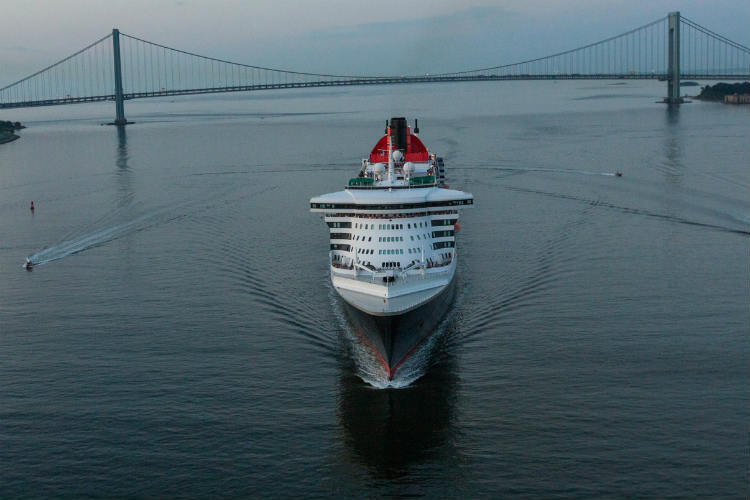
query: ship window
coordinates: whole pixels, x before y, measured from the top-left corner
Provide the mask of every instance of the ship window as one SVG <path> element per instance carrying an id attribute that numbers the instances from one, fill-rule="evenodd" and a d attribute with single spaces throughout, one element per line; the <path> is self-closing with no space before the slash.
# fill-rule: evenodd
<path id="1" fill-rule="evenodd" d="M 411 228 L 411 224 L 409 222 L 407 225 L 407 229 L 410 229 Z"/>
<path id="2" fill-rule="evenodd" d="M 420 235 L 417 235 L 417 239 L 420 240 L 421 240 L 421 239 Z"/>
<path id="3" fill-rule="evenodd" d="M 351 247 L 350 245 L 342 244 L 331 244 L 330 247 L 331 250 L 337 250 L 350 251 Z"/>
<path id="4" fill-rule="evenodd" d="M 448 248 L 452 248 L 456 245 L 454 241 L 444 241 L 442 242 L 433 243 L 433 249 Z"/>
<path id="5" fill-rule="evenodd" d="M 414 236 L 412 235 L 410 237 L 412 242 L 414 240 Z"/>
<path id="6" fill-rule="evenodd" d="M 370 237 L 372 236 L 368 237 L 368 242 L 371 241 L 372 241 L 372 237 Z"/>
<path id="7" fill-rule="evenodd" d="M 432 226 L 437 226 L 454 225 L 457 221 L 457 219 L 437 219 L 431 221 Z"/>
<path id="8" fill-rule="evenodd" d="M 443 237 L 454 236 L 454 234 L 455 234 L 453 230 L 445 230 L 443 231 L 433 231 L 432 234 L 433 237 Z"/>

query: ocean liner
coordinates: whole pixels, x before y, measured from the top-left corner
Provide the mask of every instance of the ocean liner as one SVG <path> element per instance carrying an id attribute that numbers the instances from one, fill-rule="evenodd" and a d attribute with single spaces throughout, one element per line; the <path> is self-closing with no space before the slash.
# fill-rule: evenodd
<path id="1" fill-rule="evenodd" d="M 323 214 L 330 231 L 330 272 L 333 287 L 346 303 L 355 327 L 383 364 L 389 379 L 423 340 L 429 336 L 448 310 L 452 299 L 457 260 L 455 233 L 459 228 L 457 210 L 474 204 L 471 193 L 450 189 L 445 182 L 445 168 L 442 158 L 428 151 L 417 135 L 419 131 L 417 120 L 413 131 L 404 117 L 398 117 L 386 122 L 386 131 L 363 162 L 357 176 L 350 179 L 344 190 L 313 197 L 310 201 L 311 211 Z"/>

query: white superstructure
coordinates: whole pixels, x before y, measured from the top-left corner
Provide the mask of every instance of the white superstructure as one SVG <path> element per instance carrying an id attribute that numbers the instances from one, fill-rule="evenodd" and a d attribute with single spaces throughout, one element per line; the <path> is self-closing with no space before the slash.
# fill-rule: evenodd
<path id="1" fill-rule="evenodd" d="M 458 228 L 458 209 L 473 205 L 473 196 L 469 193 L 450 189 L 445 185 L 442 159 L 430 154 L 402 118 L 393 118 L 384 135 L 367 158 L 363 160 L 359 176 L 351 179 L 344 190 L 315 197 L 310 200 L 312 212 L 322 213 L 330 230 L 330 267 L 333 286 L 347 303 L 368 314 L 378 316 L 400 315 L 427 303 L 442 292 L 453 281 L 457 259 L 455 233 Z"/>

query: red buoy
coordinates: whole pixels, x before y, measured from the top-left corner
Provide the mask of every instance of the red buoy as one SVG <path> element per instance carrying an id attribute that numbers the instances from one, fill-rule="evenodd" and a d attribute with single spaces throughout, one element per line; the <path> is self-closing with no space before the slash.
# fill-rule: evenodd
<path id="1" fill-rule="evenodd" d="M 34 204 L 33 199 L 30 204 L 30 210 L 33 211 L 34 211 Z"/>

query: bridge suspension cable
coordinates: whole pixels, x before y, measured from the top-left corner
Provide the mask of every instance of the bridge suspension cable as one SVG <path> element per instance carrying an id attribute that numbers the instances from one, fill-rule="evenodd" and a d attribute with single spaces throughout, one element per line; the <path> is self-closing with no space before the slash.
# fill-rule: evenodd
<path id="1" fill-rule="evenodd" d="M 293 71 L 240 63 L 202 55 L 156 43 L 121 32 L 121 56 L 123 63 L 123 85 L 126 98 L 145 97 L 160 95 L 170 95 L 237 91 L 296 86 L 321 86 L 326 83 L 347 82 L 378 79 L 382 77 L 370 76 L 316 73 Z"/>
<path id="2" fill-rule="evenodd" d="M 491 76 L 532 74 L 554 76 L 585 75 L 618 76 L 625 74 L 638 72 L 636 68 L 651 67 L 655 71 L 658 67 L 663 73 L 666 69 L 665 54 L 666 43 L 665 38 L 667 17 L 656 20 L 620 34 L 580 47 L 563 51 L 550 55 L 507 64 L 457 72 L 443 73 L 436 76 L 470 75 L 482 75 Z M 646 47 L 650 49 L 641 54 L 636 54 L 636 45 L 640 48 Z M 645 61 L 635 63 L 636 55 L 645 55 Z"/>
<path id="3" fill-rule="evenodd" d="M 686 78 L 699 78 L 707 75 L 718 76 L 732 76 L 750 73 L 750 48 L 729 39 L 706 28 L 687 18 L 681 17 L 681 63 L 682 75 Z"/>
<path id="4" fill-rule="evenodd" d="M 14 103 L 26 106 L 33 106 L 104 100 L 112 98 L 113 90 L 111 43 L 105 43 L 112 37 L 110 33 L 59 61 L 0 89 L 0 106 Z M 105 67 L 105 61 L 109 66 Z"/>

